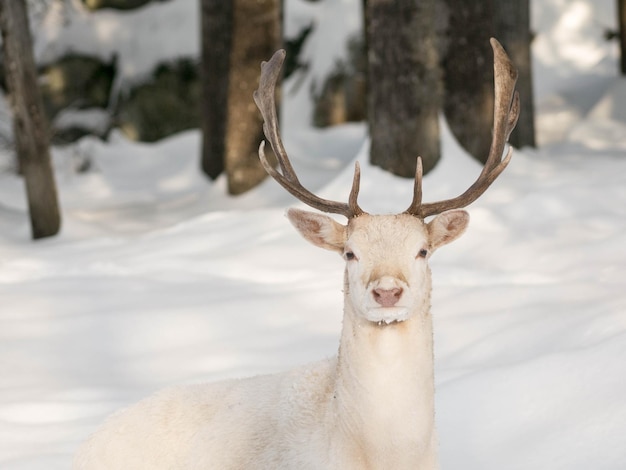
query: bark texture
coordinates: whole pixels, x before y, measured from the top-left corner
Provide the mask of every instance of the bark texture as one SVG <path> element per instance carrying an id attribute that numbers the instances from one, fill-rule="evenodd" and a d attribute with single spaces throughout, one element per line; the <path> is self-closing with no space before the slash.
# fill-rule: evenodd
<path id="1" fill-rule="evenodd" d="M 617 6 L 618 18 L 619 33 L 620 49 L 621 54 L 620 57 L 620 69 L 621 75 L 626 76 L 626 0 L 617 0 L 618 4 Z"/>
<path id="2" fill-rule="evenodd" d="M 517 90 L 520 96 L 520 116 L 517 124 L 509 140 L 512 145 L 518 148 L 526 146 L 536 147 L 535 136 L 533 89 L 532 78 L 531 55 L 530 49 L 532 38 L 530 27 L 530 0 L 510 0 L 502 2 L 494 2 L 495 26 L 495 36 L 501 43 L 518 70 Z"/>
<path id="3" fill-rule="evenodd" d="M 281 0 L 202 0 L 202 54 L 203 102 L 202 109 L 203 131 L 203 148 L 202 167 L 205 173 L 215 180 L 224 170 L 227 175 L 228 191 L 232 194 L 241 194 L 257 185 L 266 175 L 258 159 L 258 146 L 263 137 L 261 116 L 252 100 L 252 93 L 257 88 L 261 62 L 269 59 L 276 50 L 281 47 Z"/>
<path id="4" fill-rule="evenodd" d="M 444 0 L 447 6 L 449 27 L 446 37 L 446 51 L 443 58 L 444 77 L 444 113 L 452 132 L 465 150 L 482 162 L 486 160 L 490 147 L 493 122 L 493 57 L 489 42 L 489 37 L 494 37 L 500 41 L 520 73 L 516 87 L 520 93 L 520 118 L 510 140 L 515 147 L 535 145 L 534 112 L 530 55 L 529 0 L 520 0 L 468 2 L 461 0 Z"/>
<path id="5" fill-rule="evenodd" d="M 232 12 L 233 0 L 201 0 L 202 59 L 201 63 L 202 95 L 201 114 L 203 138 L 202 149 L 202 170 L 212 179 L 216 178 L 224 171 L 224 157 L 226 145 L 226 129 L 228 109 L 228 84 L 230 64 L 230 53 L 233 27 Z"/>
<path id="6" fill-rule="evenodd" d="M 414 177 L 417 155 L 422 157 L 425 171 L 431 169 L 440 157 L 438 113 L 441 105 L 441 75 L 435 25 L 435 0 L 367 0 L 365 5 L 366 27 L 366 40 L 368 52 L 368 101 L 367 106 L 369 133 L 371 141 L 370 162 L 399 176 Z"/>
<path id="7" fill-rule="evenodd" d="M 230 194 L 240 194 L 254 187 L 267 176 L 258 159 L 258 145 L 263 138 L 262 127 L 262 118 L 252 98 L 253 91 L 257 88 L 260 74 L 260 65 L 262 61 L 267 61 L 281 45 L 281 15 L 280 0 L 235 0 L 233 14 L 234 29 L 230 59 L 231 63 L 228 91 L 228 107 L 225 162 L 228 179 L 228 186 Z"/>
<path id="8" fill-rule="evenodd" d="M 447 46 L 443 61 L 443 67 L 445 71 L 444 86 L 444 114 L 452 132 L 462 146 L 473 156 L 484 162 L 488 156 L 491 140 L 491 131 L 493 123 L 493 58 L 489 40 L 494 34 L 492 1 L 468 2 L 464 0 L 446 0 L 449 16 L 449 33 L 446 39 Z"/>
<path id="9" fill-rule="evenodd" d="M 20 170 L 25 181 L 33 239 L 37 239 L 54 235 L 59 232 L 61 220 L 55 182 L 50 160 L 48 127 L 43 111 L 42 101 L 38 85 L 25 0 L 1 0 L 0 5 L 0 28 L 2 32 L 2 45 L 4 56 L 7 85 L 10 95 L 10 102 L 13 114 L 14 135 Z"/>

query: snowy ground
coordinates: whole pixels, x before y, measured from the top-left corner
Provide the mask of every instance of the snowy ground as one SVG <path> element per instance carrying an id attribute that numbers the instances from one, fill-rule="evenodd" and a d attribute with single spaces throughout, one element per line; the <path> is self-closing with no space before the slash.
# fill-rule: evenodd
<path id="1" fill-rule="evenodd" d="M 60 237 L 31 243 L 21 181 L 8 172 L 0 173 L 0 469 L 67 469 L 75 449 L 108 413 L 165 386 L 278 371 L 335 354 L 340 326 L 342 262 L 337 255 L 314 248 L 299 238 L 283 215 L 286 207 L 298 205 L 271 180 L 238 199 L 225 196 L 223 180 L 210 185 L 198 172 L 199 132 L 187 132 L 153 145 L 134 144 L 116 134 L 108 144 L 87 138 L 74 147 L 53 151 L 65 222 Z M 564 11 L 535 43 L 542 147 L 516 151 L 510 166 L 484 197 L 470 207 L 472 221 L 466 235 L 433 257 L 437 411 L 442 469 L 623 470 L 626 466 L 626 122 L 626 82 L 615 77 L 615 51 L 596 42 L 575 42 L 582 33 L 606 15 L 609 2 L 545 2 L 542 21 L 558 3 Z M 360 204 L 370 212 L 399 212 L 411 201 L 411 184 L 367 165 L 365 129 L 360 123 L 318 132 L 295 124 L 302 107 L 298 97 L 285 100 L 285 143 L 305 184 L 329 198 L 346 199 L 355 158 L 363 165 Z M 426 201 L 458 194 L 476 177 L 481 168 L 455 144 L 444 125 L 442 162 L 425 180 Z M 88 173 L 77 173 L 74 168 L 86 157 L 93 163 Z M 574 43 L 586 52 L 577 58 L 565 45 Z"/>

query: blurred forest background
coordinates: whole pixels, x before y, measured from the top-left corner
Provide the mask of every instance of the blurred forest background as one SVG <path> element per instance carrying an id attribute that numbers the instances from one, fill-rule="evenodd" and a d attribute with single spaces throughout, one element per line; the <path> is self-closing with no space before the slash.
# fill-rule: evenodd
<path id="1" fill-rule="evenodd" d="M 34 238 L 57 234 L 61 221 L 47 150 L 48 145 L 70 145 L 88 134 L 107 139 L 112 129 L 119 129 L 127 138 L 151 143 L 187 129 L 202 128 L 203 141 L 200 165 L 208 178 L 214 179 L 226 172 L 229 194 L 242 194 L 266 178 L 256 153 L 262 137 L 261 117 L 252 100 L 262 63 L 279 47 L 288 50 L 284 77 L 308 74 L 310 65 L 301 53 L 309 35 L 320 25 L 312 21 L 287 34 L 282 26 L 285 9 L 339 0 L 1 0 L 0 23 L 3 39 L 0 82 L 4 102 L 0 109 L 0 145 L 16 151 L 10 170 L 19 172 L 25 177 Z M 478 160 L 486 157 L 490 146 L 493 105 L 493 72 L 489 37 L 498 37 L 519 70 L 518 88 L 522 99 L 521 119 L 510 141 L 515 147 L 536 146 L 531 58 L 530 0 L 519 0 L 467 2 L 462 0 L 353 0 L 354 6 L 362 10 L 362 25 L 345 44 L 336 44 L 342 58 L 333 62 L 325 76 L 309 82 L 314 111 L 307 118 L 314 126 L 331 126 L 351 121 L 367 121 L 371 141 L 370 162 L 395 174 L 412 178 L 418 154 L 424 159 L 425 172 L 433 168 L 440 157 L 438 118 L 442 112 L 459 143 Z M 119 34 L 140 49 L 143 38 L 153 34 L 171 35 L 173 43 L 191 27 L 181 18 L 180 31 L 154 31 L 154 5 L 186 1 L 197 10 L 197 45 L 188 47 L 194 53 L 145 68 L 142 63 L 125 63 L 114 46 L 99 54 L 91 54 L 75 42 L 80 32 L 106 23 L 92 21 L 97 15 L 118 14 L 134 17 L 133 25 L 142 24 L 136 31 L 94 31 L 95 38 Z M 606 39 L 623 42 L 624 0 L 616 0 L 616 26 L 605 30 Z M 43 25 L 48 34 L 38 33 Z"/>

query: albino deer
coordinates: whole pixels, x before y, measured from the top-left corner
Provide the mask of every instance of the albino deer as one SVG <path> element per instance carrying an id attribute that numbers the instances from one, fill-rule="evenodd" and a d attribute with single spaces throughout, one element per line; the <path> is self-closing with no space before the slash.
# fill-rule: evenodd
<path id="1" fill-rule="evenodd" d="M 274 98 L 275 85 L 286 53 L 278 50 L 269 62 L 263 63 L 260 85 L 253 97 L 265 120 L 264 131 L 278 159 L 281 174 L 266 161 L 262 143 L 258 153 L 267 172 L 298 199 L 321 211 L 343 215 L 349 220 L 345 226 L 325 215 L 292 209 L 286 215 L 302 236 L 314 245 L 340 253 L 346 259 L 343 324 L 338 357 L 280 374 L 168 389 L 114 415 L 82 446 L 74 462 L 75 469 L 287 469 L 394 470 L 437 469 L 437 443 L 434 419 L 434 376 L 432 319 L 430 313 L 431 274 L 427 263 L 433 251 L 462 235 L 470 216 L 462 208 L 477 199 L 504 169 L 512 156 L 510 147 L 503 160 L 503 150 L 519 114 L 519 99 L 514 89 L 517 73 L 499 43 L 492 39 L 495 75 L 495 100 L 493 141 L 486 165 L 475 183 L 459 197 L 439 202 L 421 204 L 421 161 L 417 165 L 413 201 L 405 212 L 394 215 L 369 215 L 357 203 L 360 176 L 357 164 L 348 203 L 324 200 L 301 186 L 282 144 L 277 124 Z M 423 219 L 435 216 L 429 223 Z"/>

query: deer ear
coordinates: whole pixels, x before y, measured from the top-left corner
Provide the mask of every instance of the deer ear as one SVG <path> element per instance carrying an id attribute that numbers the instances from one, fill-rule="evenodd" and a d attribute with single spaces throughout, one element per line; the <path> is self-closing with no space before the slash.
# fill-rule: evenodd
<path id="1" fill-rule="evenodd" d="M 287 216 L 292 224 L 306 240 L 319 247 L 333 251 L 342 252 L 346 241 L 346 227 L 337 222 L 333 219 L 325 215 L 291 208 L 287 212 Z"/>
<path id="2" fill-rule="evenodd" d="M 431 221 L 427 224 L 431 245 L 433 250 L 437 248 L 453 241 L 463 234 L 469 222 L 469 214 L 463 210 L 451 210 L 438 215 Z"/>

